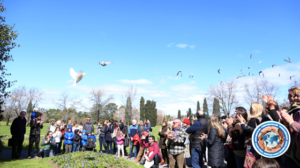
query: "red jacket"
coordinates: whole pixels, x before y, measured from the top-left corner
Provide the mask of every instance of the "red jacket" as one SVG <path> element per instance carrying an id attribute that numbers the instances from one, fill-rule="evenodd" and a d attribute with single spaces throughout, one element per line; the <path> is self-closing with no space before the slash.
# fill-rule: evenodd
<path id="1" fill-rule="evenodd" d="M 135 136 L 133 138 L 133 145 L 135 146 L 139 145 L 139 143 L 140 139 L 139 134 L 135 134 Z M 137 140 L 136 141 L 136 139 L 137 139 Z"/>
<path id="2" fill-rule="evenodd" d="M 154 148 L 153 151 L 153 153 L 149 158 L 151 161 L 157 153 L 161 158 L 162 160 L 162 156 L 161 153 L 159 149 L 159 147 L 157 143 L 158 142 L 153 142 L 151 146 L 150 143 L 145 143 L 145 140 L 141 140 L 143 141 L 140 141 L 142 147 L 146 148 L 150 147 L 150 146 Z"/>

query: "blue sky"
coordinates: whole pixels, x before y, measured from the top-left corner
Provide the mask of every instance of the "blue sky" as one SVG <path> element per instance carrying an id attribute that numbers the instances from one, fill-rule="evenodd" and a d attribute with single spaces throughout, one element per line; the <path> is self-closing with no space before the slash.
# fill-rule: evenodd
<path id="1" fill-rule="evenodd" d="M 8 24 L 14 24 L 19 36 L 16 41 L 22 46 L 12 51 L 14 62 L 8 63 L 7 67 L 12 74 L 10 78 L 18 81 L 14 87 L 20 86 L 37 87 L 44 91 L 44 98 L 39 107 L 54 108 L 53 99 L 57 99 L 62 90 L 82 97 L 86 104 L 89 90 L 93 87 L 99 87 L 114 95 L 114 103 L 121 104 L 121 96 L 131 84 L 138 87 L 138 94 L 134 105 L 138 106 L 140 96 L 157 101 L 157 107 L 167 114 L 177 114 L 177 110 L 185 111 L 190 107 L 195 110 L 197 100 L 202 102 L 210 85 L 215 85 L 222 81 L 226 81 L 237 77 L 240 73 L 234 74 L 240 70 L 252 66 L 251 73 L 257 75 L 260 70 L 268 70 L 269 75 L 265 74 L 267 79 L 280 84 L 283 96 L 289 84 L 290 73 L 299 78 L 300 53 L 299 42 L 300 38 L 299 1 L 198 1 L 194 0 L 184 1 L 169 0 L 159 1 L 105 1 L 91 0 L 87 1 L 71 0 L 60 1 L 56 0 L 5 0 L 4 5 L 7 9 L 5 15 Z M 72 87 L 71 77 L 69 73 L 70 67 L 77 71 L 82 70 L 87 74 L 76 88 Z M 98 61 L 113 61 L 111 65 L 104 67 L 99 66 Z M 179 70 L 183 70 L 183 78 L 177 78 L 176 74 Z M 293 63 L 288 65 L 282 60 L 290 57 Z M 278 81 L 278 72 L 284 70 L 285 74 Z M 276 63 L 277 69 L 267 69 Z M 193 79 L 187 78 L 190 73 L 195 74 Z M 221 76 L 216 72 L 221 67 Z M 257 66 L 258 61 L 264 62 Z M 253 59 L 249 58 L 252 53 Z M 246 78 L 243 82 L 248 82 Z"/>

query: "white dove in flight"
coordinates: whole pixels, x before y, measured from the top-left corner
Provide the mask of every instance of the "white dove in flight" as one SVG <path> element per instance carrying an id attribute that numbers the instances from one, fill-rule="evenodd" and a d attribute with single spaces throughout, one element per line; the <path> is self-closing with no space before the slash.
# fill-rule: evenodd
<path id="1" fill-rule="evenodd" d="M 193 74 L 190 74 L 189 78 L 193 78 Z"/>
<path id="2" fill-rule="evenodd" d="M 80 81 L 81 81 L 84 76 L 86 73 L 84 73 L 81 71 L 80 70 L 77 74 L 72 67 L 71 69 L 70 67 L 70 73 L 71 77 L 75 80 L 73 86 L 76 87 L 76 84 Z"/>
<path id="3" fill-rule="evenodd" d="M 105 65 L 110 64 L 113 62 L 104 62 L 100 61 L 99 64 L 103 66 L 107 66 Z"/>
<path id="4" fill-rule="evenodd" d="M 259 64 L 263 62 L 264 61 L 259 61 L 258 65 Z"/>

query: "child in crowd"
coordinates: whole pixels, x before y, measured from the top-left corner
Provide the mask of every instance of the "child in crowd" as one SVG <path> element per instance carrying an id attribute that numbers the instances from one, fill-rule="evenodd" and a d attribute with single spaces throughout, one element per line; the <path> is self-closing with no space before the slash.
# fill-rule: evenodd
<path id="1" fill-rule="evenodd" d="M 76 130 L 79 130 L 79 127 L 77 123 L 75 122 L 72 128 L 73 133 L 75 133 Z"/>
<path id="2" fill-rule="evenodd" d="M 122 151 L 122 157 L 124 157 L 124 145 L 123 145 L 125 140 L 125 136 L 120 129 L 119 131 L 118 129 L 117 136 L 116 134 L 117 139 L 116 143 L 117 143 L 118 150 L 117 154 L 118 152 L 118 157 L 120 157 L 120 151 Z"/>
<path id="3" fill-rule="evenodd" d="M 73 152 L 75 152 L 79 150 L 80 141 L 81 139 L 80 134 L 78 129 L 76 129 L 75 132 L 73 140 Z"/>
<path id="4" fill-rule="evenodd" d="M 83 123 L 81 121 L 78 127 L 81 132 L 83 131 Z"/>
<path id="5" fill-rule="evenodd" d="M 81 151 L 82 147 L 86 145 L 87 141 L 87 139 L 86 130 L 83 130 L 82 132 L 80 144 L 80 149 Z"/>
<path id="6" fill-rule="evenodd" d="M 139 153 L 139 151 L 140 143 L 139 145 L 140 140 L 139 133 L 137 130 L 136 133 L 133 138 L 133 146 L 135 147 L 135 151 L 134 155 L 135 159 L 137 157 L 137 153 Z"/>
<path id="7" fill-rule="evenodd" d="M 65 140 L 64 142 L 65 144 L 65 154 L 72 152 L 73 147 L 73 143 L 74 133 L 72 131 L 72 127 L 68 127 L 67 130 L 67 131 L 64 136 Z"/>
<path id="8" fill-rule="evenodd" d="M 59 145 L 61 140 L 62 134 L 60 130 L 60 127 L 56 127 L 56 128 L 53 135 L 54 138 L 56 143 L 56 147 L 55 145 L 53 152 L 54 150 L 54 154 L 56 157 L 58 153 L 60 153 Z"/>
<path id="9" fill-rule="evenodd" d="M 144 156 L 145 158 L 145 162 L 144 166 L 145 168 L 149 168 L 154 165 L 154 159 L 153 159 L 149 161 L 148 160 L 149 158 L 153 153 L 154 148 L 152 147 L 148 147 L 150 148 L 146 148 L 146 152 Z"/>
<path id="10" fill-rule="evenodd" d="M 252 168 L 280 168 L 279 164 L 278 163 L 275 159 L 265 158 L 261 158 L 263 159 L 256 160 L 252 166 Z"/>
<path id="11" fill-rule="evenodd" d="M 97 139 L 95 135 L 94 134 L 93 132 L 91 135 L 87 136 L 87 139 L 92 138 L 95 140 L 95 144 L 97 140 Z"/>
<path id="12" fill-rule="evenodd" d="M 49 157 L 49 155 L 51 146 L 50 142 L 50 138 L 47 134 L 47 136 L 45 136 L 45 138 L 41 144 L 41 146 L 44 146 L 44 150 L 43 148 L 44 154 L 44 159 L 45 157 Z"/>

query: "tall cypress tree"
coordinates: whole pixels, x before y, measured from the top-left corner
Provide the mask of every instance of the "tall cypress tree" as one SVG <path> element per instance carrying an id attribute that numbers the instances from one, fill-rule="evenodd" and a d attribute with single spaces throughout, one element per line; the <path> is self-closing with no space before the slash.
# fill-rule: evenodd
<path id="1" fill-rule="evenodd" d="M 128 126 L 131 122 L 132 116 L 132 108 L 131 99 L 132 98 L 128 97 L 126 102 L 125 113 L 125 122 Z"/>
<path id="2" fill-rule="evenodd" d="M 216 116 L 221 116 L 220 110 L 220 106 L 219 101 L 217 98 L 214 98 L 213 107 L 213 114 L 218 115 Z"/>
<path id="3" fill-rule="evenodd" d="M 150 120 L 151 114 L 151 101 L 149 100 L 146 101 L 145 110 L 145 118 L 144 119 Z"/>
<path id="4" fill-rule="evenodd" d="M 197 112 L 202 109 L 200 109 L 200 104 L 198 100 L 197 103 Z"/>
<path id="5" fill-rule="evenodd" d="M 26 112 L 28 117 L 27 116 L 27 121 L 30 122 L 30 118 L 32 111 L 33 113 L 32 101 L 30 100 L 28 105 L 27 110 Z"/>
<path id="6" fill-rule="evenodd" d="M 192 111 L 191 108 L 189 108 L 188 113 L 189 113 L 188 117 L 192 115 Z M 191 119 L 189 119 L 191 124 L 192 124 L 193 120 Z"/>
<path id="7" fill-rule="evenodd" d="M 145 101 L 143 97 L 141 97 L 140 102 L 140 120 L 144 121 L 143 120 L 145 119 Z"/>
<path id="8" fill-rule="evenodd" d="M 181 112 L 182 111 L 178 110 L 178 117 L 177 118 L 181 119 Z"/>
<path id="9" fill-rule="evenodd" d="M 209 115 L 207 101 L 205 97 L 203 104 L 203 110 L 205 114 L 206 112 L 206 116 L 205 117 L 208 122 L 209 120 Z"/>

